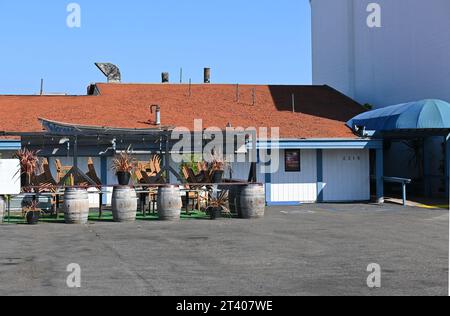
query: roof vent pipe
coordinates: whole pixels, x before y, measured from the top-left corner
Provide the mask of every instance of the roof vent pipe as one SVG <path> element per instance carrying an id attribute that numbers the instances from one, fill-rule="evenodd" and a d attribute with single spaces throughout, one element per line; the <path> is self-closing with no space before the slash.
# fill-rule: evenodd
<path id="1" fill-rule="evenodd" d="M 167 72 L 163 72 L 162 75 L 162 83 L 169 83 L 169 73 Z"/>
<path id="2" fill-rule="evenodd" d="M 155 114 L 155 125 L 161 126 L 161 109 L 159 105 L 152 105 L 151 108 L 151 113 L 154 114 Z"/>
<path id="3" fill-rule="evenodd" d="M 211 69 L 209 68 L 204 68 L 204 83 L 207 84 L 211 83 Z"/>

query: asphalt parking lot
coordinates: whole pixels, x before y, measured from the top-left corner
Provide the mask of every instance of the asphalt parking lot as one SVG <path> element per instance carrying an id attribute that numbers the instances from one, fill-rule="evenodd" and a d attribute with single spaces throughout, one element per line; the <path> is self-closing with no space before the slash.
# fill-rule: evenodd
<path id="1" fill-rule="evenodd" d="M 355 204 L 351 205 L 324 204 L 268 208 L 266 219 L 253 221 L 233 219 L 215 221 L 203 220 L 190 220 L 173 223 L 154 221 L 140 221 L 129 224 L 103 223 L 97 222 L 84 226 L 42 223 L 37 226 L 15 225 L 0 225 L 0 295 L 218 295 L 231 296 L 254 295 L 448 295 L 449 221 L 447 210 L 429 210 L 391 205 L 380 206 Z M 66 283 L 67 275 L 66 268 L 71 263 L 77 263 L 81 268 L 81 288 L 69 289 Z M 380 289 L 369 289 L 366 282 L 368 275 L 367 266 L 372 263 L 378 263 L 382 269 Z"/>

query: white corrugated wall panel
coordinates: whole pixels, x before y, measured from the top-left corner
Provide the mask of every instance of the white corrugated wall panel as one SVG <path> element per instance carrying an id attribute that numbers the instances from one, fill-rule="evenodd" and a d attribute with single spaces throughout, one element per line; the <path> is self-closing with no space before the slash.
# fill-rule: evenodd
<path id="1" fill-rule="evenodd" d="M 370 165 L 369 150 L 324 150 L 323 152 L 324 200 L 326 202 L 364 201 L 370 200 Z"/>
<path id="2" fill-rule="evenodd" d="M 285 172 L 284 151 L 280 151 L 280 167 L 277 173 L 272 174 L 271 189 L 271 202 L 315 202 L 317 199 L 317 156 L 315 150 L 301 150 L 301 172 Z"/>

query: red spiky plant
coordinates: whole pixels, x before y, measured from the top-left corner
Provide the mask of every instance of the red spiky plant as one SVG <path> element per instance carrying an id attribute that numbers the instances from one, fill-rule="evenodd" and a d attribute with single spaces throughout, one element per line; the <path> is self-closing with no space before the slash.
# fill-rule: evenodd
<path id="1" fill-rule="evenodd" d="M 20 175 L 26 175 L 26 183 L 22 185 L 27 185 L 31 184 L 31 181 L 32 177 L 35 173 L 38 168 L 39 164 L 38 151 L 29 150 L 25 148 L 16 152 L 13 158 L 19 159 L 21 168 L 20 171 Z"/>

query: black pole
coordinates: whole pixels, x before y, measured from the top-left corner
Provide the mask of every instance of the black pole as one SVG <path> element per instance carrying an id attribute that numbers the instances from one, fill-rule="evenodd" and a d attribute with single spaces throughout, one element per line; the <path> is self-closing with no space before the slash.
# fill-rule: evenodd
<path id="1" fill-rule="evenodd" d="M 255 183 L 257 182 L 257 163 L 252 161 L 250 171 L 249 173 L 248 182 Z"/>
<path id="2" fill-rule="evenodd" d="M 8 214 L 8 223 L 10 223 L 10 216 L 11 218 L 10 213 L 10 203 L 12 196 L 8 196 L 7 200 Z"/>
<path id="3" fill-rule="evenodd" d="M 78 140 L 77 136 L 75 136 L 74 141 L 74 150 L 73 148 L 74 155 L 73 160 L 74 168 L 77 169 L 78 167 Z"/>
<path id="4" fill-rule="evenodd" d="M 169 140 L 170 142 L 169 136 L 169 132 L 166 132 L 165 135 L 166 140 L 165 159 L 166 178 L 166 183 L 169 184 L 170 184 L 170 149 Z"/>

